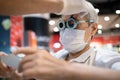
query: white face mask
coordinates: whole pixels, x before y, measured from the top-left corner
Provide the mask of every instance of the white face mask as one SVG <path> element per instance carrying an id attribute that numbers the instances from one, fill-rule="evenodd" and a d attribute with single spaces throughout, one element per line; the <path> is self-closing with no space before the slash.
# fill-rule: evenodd
<path id="1" fill-rule="evenodd" d="M 60 41 L 66 50 L 71 53 L 75 53 L 84 49 L 87 44 L 88 43 L 84 41 L 85 31 L 86 30 L 69 29 L 66 28 L 65 30 L 61 31 L 60 32 Z M 87 42 L 89 40 L 88 38 Z"/>

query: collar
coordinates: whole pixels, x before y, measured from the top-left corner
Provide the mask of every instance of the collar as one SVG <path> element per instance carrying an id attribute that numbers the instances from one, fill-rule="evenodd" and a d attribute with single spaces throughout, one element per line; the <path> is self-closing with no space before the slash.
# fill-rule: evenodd
<path id="1" fill-rule="evenodd" d="M 94 51 L 94 49 L 93 48 L 89 48 L 88 50 L 76 58 L 70 60 L 70 62 L 77 62 L 82 63 L 86 61 Z"/>

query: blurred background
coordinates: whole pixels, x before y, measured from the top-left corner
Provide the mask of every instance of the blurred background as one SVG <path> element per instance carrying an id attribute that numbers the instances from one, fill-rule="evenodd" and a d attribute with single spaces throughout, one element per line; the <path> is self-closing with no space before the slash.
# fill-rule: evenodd
<path id="1" fill-rule="evenodd" d="M 11 51 L 16 49 L 16 47 L 21 47 L 26 46 L 42 48 L 46 49 L 51 52 L 54 53 L 63 48 L 63 47 L 59 41 L 59 31 L 55 24 L 62 15 L 56 15 L 52 13 L 50 14 L 32 14 L 16 16 L 0 16 L 0 51 L 3 51 L 9 54 Z M 96 48 L 97 49 L 101 48 L 106 49 L 112 50 L 117 52 L 120 53 L 120 0 L 87 0 L 89 1 L 93 4 L 96 9 L 97 14 L 98 12 L 99 18 L 99 23 L 98 30 L 94 38 L 91 43 L 91 46 Z"/>

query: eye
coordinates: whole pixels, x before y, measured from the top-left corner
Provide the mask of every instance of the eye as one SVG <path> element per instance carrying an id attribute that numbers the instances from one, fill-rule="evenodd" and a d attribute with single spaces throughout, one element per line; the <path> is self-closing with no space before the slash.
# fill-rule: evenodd
<path id="1" fill-rule="evenodd" d="M 64 30 L 65 26 L 65 24 L 64 20 L 60 19 L 57 23 L 57 26 L 59 30 Z"/>
<path id="2" fill-rule="evenodd" d="M 69 20 L 68 23 L 69 27 L 72 28 L 73 28 L 74 24 L 74 21 L 73 20 Z"/>
<path id="3" fill-rule="evenodd" d="M 59 23 L 59 27 L 62 28 L 63 28 L 63 23 Z"/>
<path id="4" fill-rule="evenodd" d="M 77 24 L 77 21 L 73 18 L 69 18 L 67 21 L 67 26 L 68 28 L 72 28 L 72 29 L 76 28 Z"/>

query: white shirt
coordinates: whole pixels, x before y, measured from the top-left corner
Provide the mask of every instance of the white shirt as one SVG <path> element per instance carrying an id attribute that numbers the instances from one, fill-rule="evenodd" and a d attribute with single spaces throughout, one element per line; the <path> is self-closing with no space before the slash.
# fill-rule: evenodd
<path id="1" fill-rule="evenodd" d="M 70 62 L 73 62 L 84 63 L 87 58 L 91 56 L 90 55 L 94 53 L 95 51 L 96 55 L 94 61 L 94 66 L 106 68 L 117 70 L 120 70 L 120 54 L 119 54 L 116 52 L 106 50 L 100 49 L 96 51 L 92 48 L 91 48 L 88 50 L 87 51 L 76 58 L 70 60 Z M 65 55 L 68 55 L 68 52 L 67 51 L 63 49 L 63 50 L 60 51 L 55 54 L 54 56 L 58 58 L 59 59 L 63 59 L 67 56 Z"/>
<path id="2" fill-rule="evenodd" d="M 95 62 L 96 66 L 107 68 L 108 68 L 116 70 L 120 70 L 120 54 L 119 54 L 116 52 L 111 51 L 107 50 L 106 50 L 101 49 L 97 51 Z"/>

